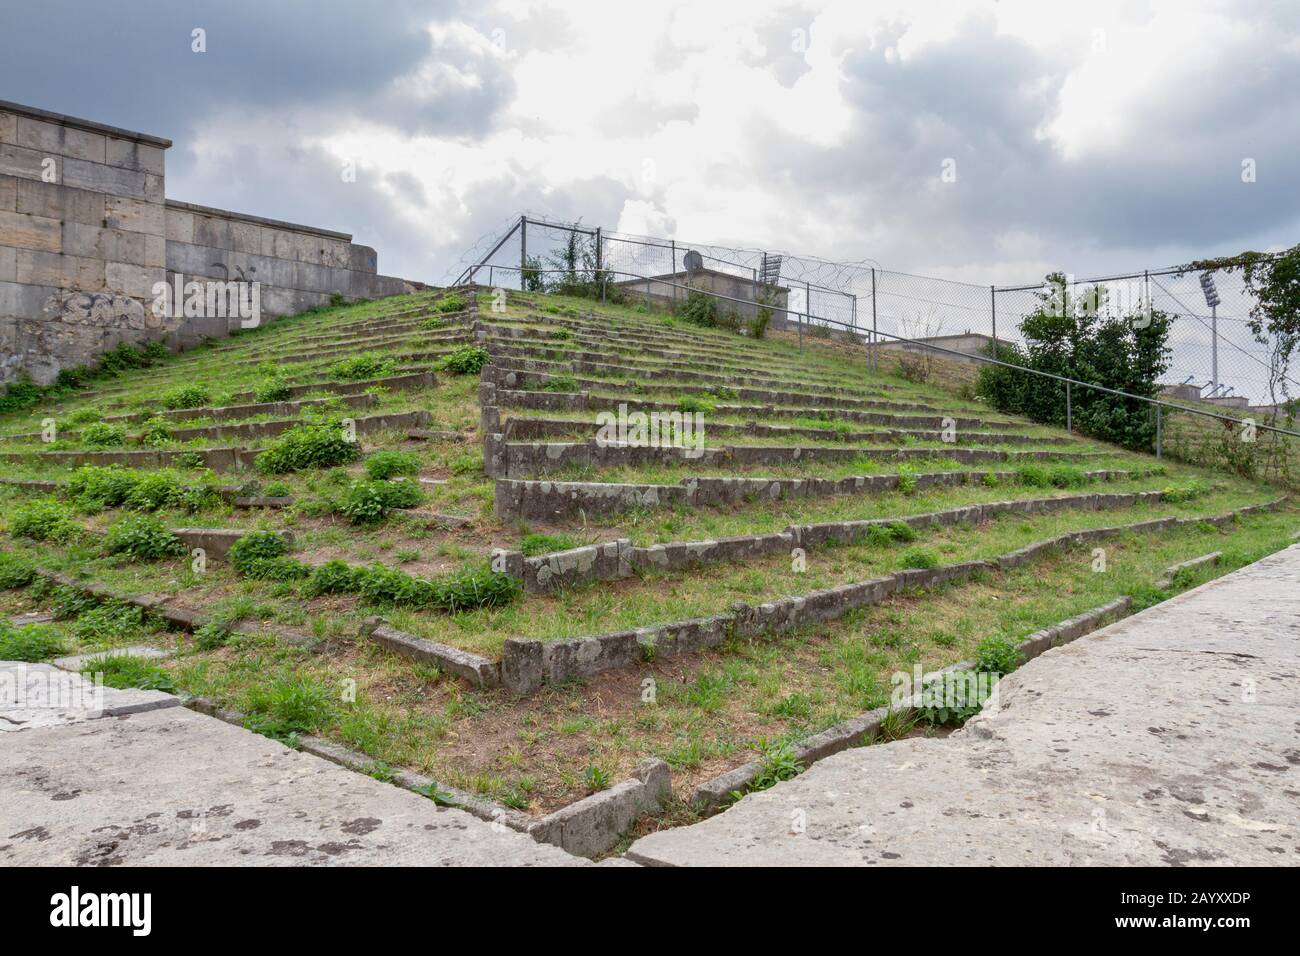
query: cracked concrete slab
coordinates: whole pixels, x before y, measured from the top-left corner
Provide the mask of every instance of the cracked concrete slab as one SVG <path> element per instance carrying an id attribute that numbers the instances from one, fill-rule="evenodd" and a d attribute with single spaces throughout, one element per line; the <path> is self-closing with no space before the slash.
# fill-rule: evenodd
<path id="1" fill-rule="evenodd" d="M 0 661 L 0 732 L 13 732 L 94 720 L 179 706 L 178 697 L 159 691 L 105 687 L 80 675 L 48 664 Z"/>
<path id="2" fill-rule="evenodd" d="M 1300 546 L 1293 547 L 1039 657 L 1002 681 L 995 713 L 983 713 L 947 738 L 916 738 L 841 752 L 771 790 L 747 796 L 730 810 L 693 826 L 651 834 L 635 842 L 626 856 L 647 865 L 1298 865 L 1300 853 Z"/>
<path id="3" fill-rule="evenodd" d="M 285 747 L 272 740 L 182 707 L 128 716 L 68 723 L 4 735 L 0 748 L 0 865 L 582 865 L 588 862 L 501 825 L 487 823 L 459 810 L 439 807 L 426 798 Z"/>

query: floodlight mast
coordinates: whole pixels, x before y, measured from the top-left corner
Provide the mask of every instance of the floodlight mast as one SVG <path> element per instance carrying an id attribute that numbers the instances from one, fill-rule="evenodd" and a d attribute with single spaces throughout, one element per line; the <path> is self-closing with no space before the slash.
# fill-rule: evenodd
<path id="1" fill-rule="evenodd" d="M 1206 302 L 1211 307 L 1212 333 L 1212 370 L 1211 379 L 1212 389 L 1211 394 L 1219 388 L 1218 361 L 1217 306 L 1220 301 L 1211 272 L 1207 271 L 1200 276 L 1200 282 Z"/>

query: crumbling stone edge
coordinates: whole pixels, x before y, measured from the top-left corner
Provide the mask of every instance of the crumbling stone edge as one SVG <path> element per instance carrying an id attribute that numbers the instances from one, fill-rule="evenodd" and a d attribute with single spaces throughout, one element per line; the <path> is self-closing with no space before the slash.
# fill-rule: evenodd
<path id="1" fill-rule="evenodd" d="M 1067 644 L 1127 615 L 1131 608 L 1131 599 L 1124 595 L 1027 636 L 1018 646 L 1022 665 L 1051 648 Z M 849 748 L 869 744 L 891 709 L 886 705 L 833 726 L 800 742 L 794 749 L 795 758 L 804 770 L 816 762 Z M 700 784 L 692 794 L 691 803 L 700 812 L 712 814 L 723 809 L 734 792 L 744 793 L 763 768 L 761 761 L 752 761 Z M 974 667 L 974 662 L 964 661 L 942 669 L 946 671 L 968 670 Z"/>
<path id="2" fill-rule="evenodd" d="M 504 641 L 500 666 L 501 685 L 519 696 L 530 696 L 547 684 L 557 684 L 658 657 L 669 657 L 718 646 L 730 636 L 746 637 L 786 631 L 796 627 L 838 619 L 850 610 L 872 605 L 897 592 L 968 580 L 979 572 L 1017 568 L 1061 547 L 1108 539 L 1124 532 L 1157 531 L 1203 523 L 1221 525 L 1243 515 L 1275 509 L 1286 500 L 1286 495 L 1273 501 L 1240 507 L 1217 516 L 1184 518 L 1170 516 L 1130 524 L 1068 532 L 990 559 L 975 560 L 926 569 L 907 569 L 867 581 L 844 584 L 803 595 L 784 598 L 754 606 L 737 602 L 729 613 L 628 630 L 557 640 L 510 638 Z"/>

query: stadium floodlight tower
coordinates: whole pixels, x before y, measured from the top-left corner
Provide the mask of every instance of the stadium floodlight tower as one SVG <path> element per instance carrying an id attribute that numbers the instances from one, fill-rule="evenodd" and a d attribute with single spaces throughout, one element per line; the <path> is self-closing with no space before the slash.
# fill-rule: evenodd
<path id="1" fill-rule="evenodd" d="M 1218 361 L 1217 306 L 1221 301 L 1216 288 L 1211 271 L 1204 271 L 1200 277 L 1200 282 L 1207 305 L 1211 308 L 1212 330 L 1212 356 L 1211 395 L 1219 388 Z"/>

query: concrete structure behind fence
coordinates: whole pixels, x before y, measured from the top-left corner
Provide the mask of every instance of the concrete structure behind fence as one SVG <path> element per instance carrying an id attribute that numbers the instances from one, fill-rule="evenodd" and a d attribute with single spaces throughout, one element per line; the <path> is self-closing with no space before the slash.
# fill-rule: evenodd
<path id="1" fill-rule="evenodd" d="M 153 313 L 154 285 L 180 273 L 185 279 L 260 282 L 262 317 L 273 318 L 328 304 L 336 294 L 350 301 L 413 291 L 419 284 L 377 274 L 376 250 L 352 243 L 348 234 L 169 200 L 165 196 L 165 154 L 172 141 L 0 100 L 0 382 L 14 381 L 25 374 L 38 383 L 52 382 L 60 370 L 85 365 L 117 344 L 160 340 L 177 349 L 226 334 L 240 323 L 239 317 L 173 317 Z"/>

